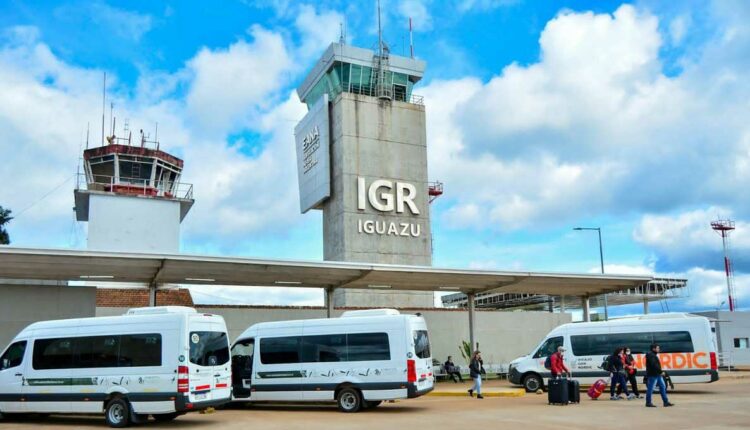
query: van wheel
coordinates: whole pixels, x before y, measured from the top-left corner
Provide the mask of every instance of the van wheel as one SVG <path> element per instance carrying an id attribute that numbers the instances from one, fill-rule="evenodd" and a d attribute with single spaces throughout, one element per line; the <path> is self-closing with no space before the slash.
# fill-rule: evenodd
<path id="1" fill-rule="evenodd" d="M 350 413 L 359 411 L 362 406 L 362 399 L 360 393 L 355 389 L 351 387 L 347 387 L 340 390 L 337 397 L 337 401 L 338 407 L 340 411 Z"/>
<path id="2" fill-rule="evenodd" d="M 176 413 L 168 413 L 166 414 L 156 414 L 152 415 L 155 421 L 160 422 L 166 422 L 171 421 L 175 419 L 182 414 Z"/>
<path id="3" fill-rule="evenodd" d="M 535 374 L 530 374 L 523 378 L 523 385 L 527 393 L 528 392 L 535 392 L 543 387 L 543 383 L 542 382 L 541 377 Z"/>
<path id="4" fill-rule="evenodd" d="M 118 397 L 111 400 L 107 405 L 105 409 L 105 418 L 108 425 L 113 428 L 123 428 L 129 426 L 130 422 L 130 408 L 128 402 L 122 398 Z"/>

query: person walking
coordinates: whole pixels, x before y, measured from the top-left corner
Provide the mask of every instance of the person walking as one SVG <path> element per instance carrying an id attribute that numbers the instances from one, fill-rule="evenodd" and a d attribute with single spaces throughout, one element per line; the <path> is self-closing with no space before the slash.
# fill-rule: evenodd
<path id="1" fill-rule="evenodd" d="M 611 374 L 610 400 L 621 400 L 620 396 L 616 395 L 618 384 L 627 397 L 628 400 L 635 398 L 628 390 L 625 376 L 624 365 L 623 348 L 617 348 L 609 358 L 608 360 L 609 370 Z"/>
<path id="2" fill-rule="evenodd" d="M 484 398 L 481 393 L 482 377 L 482 373 L 484 373 L 483 364 L 480 351 L 474 351 L 472 355 L 469 368 L 470 370 L 470 377 L 474 380 L 474 384 L 472 388 L 468 390 L 469 395 L 473 398 L 473 394 L 476 390 L 478 400 Z"/>
<path id="3" fill-rule="evenodd" d="M 460 370 L 452 361 L 452 356 L 448 356 L 446 362 L 444 363 L 444 367 L 445 371 L 450 378 L 456 383 L 460 382 L 463 383 L 463 380 L 461 375 Z M 458 380 L 455 378 L 458 377 Z"/>
<path id="4" fill-rule="evenodd" d="M 629 347 L 626 347 L 624 353 L 624 369 L 626 373 L 626 377 L 628 382 L 630 383 L 633 395 L 637 398 L 642 398 L 639 391 L 637 382 L 636 378 L 637 370 L 634 358 Z"/>
<path id="5" fill-rule="evenodd" d="M 646 407 L 656 407 L 652 402 L 652 395 L 655 385 L 658 385 L 661 397 L 664 407 L 670 407 L 675 405 L 669 401 L 666 391 L 666 386 L 662 374 L 663 373 L 658 355 L 660 351 L 660 346 L 657 344 L 652 344 L 650 350 L 646 355 L 646 370 L 647 382 L 646 403 Z"/>
<path id="6" fill-rule="evenodd" d="M 570 377 L 571 373 L 564 363 L 564 356 L 565 348 L 559 345 L 557 351 L 550 356 L 551 366 L 551 372 L 552 378 L 556 378 L 561 377 L 565 374 Z"/>

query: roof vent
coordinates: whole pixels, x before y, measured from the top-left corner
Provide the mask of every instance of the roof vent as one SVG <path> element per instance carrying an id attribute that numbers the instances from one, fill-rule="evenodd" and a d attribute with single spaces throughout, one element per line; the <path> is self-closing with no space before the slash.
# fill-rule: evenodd
<path id="1" fill-rule="evenodd" d="M 157 307 L 147 307 L 133 308 L 128 310 L 125 315 L 151 315 L 172 313 L 193 314 L 198 313 L 194 308 L 181 306 L 159 306 Z"/>
<path id="2" fill-rule="evenodd" d="M 385 316 L 392 315 L 400 315 L 399 311 L 394 309 L 370 309 L 366 310 L 347 311 L 342 314 L 340 318 L 359 317 Z"/>

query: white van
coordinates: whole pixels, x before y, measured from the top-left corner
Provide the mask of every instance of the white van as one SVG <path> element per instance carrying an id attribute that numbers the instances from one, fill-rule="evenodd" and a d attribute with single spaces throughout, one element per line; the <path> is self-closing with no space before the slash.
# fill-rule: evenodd
<path id="1" fill-rule="evenodd" d="M 432 360 L 427 327 L 423 317 L 416 315 L 402 315 L 391 309 L 347 311 L 340 318 L 259 323 L 248 328 L 232 345 L 233 400 L 243 402 L 270 401 L 294 401 L 307 402 L 336 401 L 341 411 L 352 412 L 377 406 L 384 400 L 418 397 L 433 390 Z"/>
<path id="2" fill-rule="evenodd" d="M 154 307 L 132 309 L 122 316 L 75 319 L 40 322 L 32 324 L 19 333 L 0 357 L 0 414 L 31 413 L 104 413 L 110 427 L 122 427 L 145 421 L 150 414 L 158 421 L 167 421 L 187 412 L 224 404 L 230 400 L 231 365 L 229 361 L 229 344 L 225 322 L 221 316 L 197 313 L 194 309 L 183 307 Z"/>
<path id="3" fill-rule="evenodd" d="M 544 380 L 550 377 L 550 371 L 544 367 L 545 359 L 561 345 L 566 349 L 564 362 L 581 385 L 592 384 L 598 379 L 606 378 L 610 375 L 600 367 L 607 356 L 612 354 L 617 347 L 630 347 L 640 375 L 645 375 L 645 356 L 653 342 L 661 346 L 660 360 L 663 369 L 667 371 L 675 383 L 713 382 L 718 380 L 716 344 L 709 320 L 705 317 L 684 313 L 667 313 L 615 319 L 605 322 L 572 323 L 561 325 L 550 332 L 537 348 L 528 355 L 512 361 L 509 367 L 509 378 L 512 383 L 522 385 L 530 392 L 543 388 Z"/>

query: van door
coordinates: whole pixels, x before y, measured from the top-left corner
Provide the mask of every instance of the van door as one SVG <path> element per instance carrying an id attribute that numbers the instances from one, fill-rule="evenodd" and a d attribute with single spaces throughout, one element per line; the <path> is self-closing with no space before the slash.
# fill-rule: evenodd
<path id="1" fill-rule="evenodd" d="M 29 346 L 32 352 L 26 355 L 30 358 L 24 373 L 25 383 L 22 389 L 24 397 L 27 401 L 27 412 L 40 412 L 44 413 L 53 412 L 65 413 L 71 411 L 71 403 L 70 399 L 72 382 L 72 372 L 75 337 L 53 337 L 44 339 L 35 339 Z"/>
<path id="2" fill-rule="evenodd" d="M 229 345 L 225 326 L 219 323 L 198 321 L 191 319 L 188 335 L 189 353 L 189 402 L 196 403 L 230 398 L 230 386 L 231 380 L 230 368 Z"/>
<path id="3" fill-rule="evenodd" d="M 253 381 L 253 400 L 294 401 L 302 400 L 301 383 L 306 374 L 302 374 L 300 329 L 286 329 L 279 331 L 279 336 L 266 336 L 256 338 L 258 352 L 255 359 Z"/>
<path id="4" fill-rule="evenodd" d="M 250 399 L 252 392 L 252 380 L 254 352 L 254 338 L 249 338 L 236 341 L 231 350 L 232 368 L 232 392 L 234 399 Z"/>
<path id="5" fill-rule="evenodd" d="M 25 358 L 27 347 L 27 340 L 20 340 L 11 344 L 0 357 L 0 411 L 5 412 L 26 412 L 25 402 L 22 402 L 22 390 L 25 364 L 29 361 Z"/>

